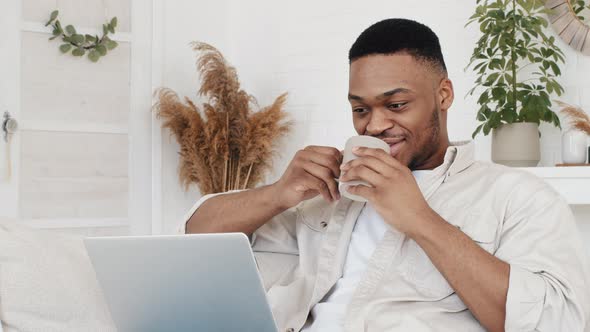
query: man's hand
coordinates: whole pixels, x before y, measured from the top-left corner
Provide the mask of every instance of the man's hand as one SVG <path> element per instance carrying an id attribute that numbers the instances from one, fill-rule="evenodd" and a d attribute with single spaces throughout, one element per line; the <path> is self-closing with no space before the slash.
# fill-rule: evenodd
<path id="1" fill-rule="evenodd" d="M 373 188 L 363 185 L 349 186 L 345 189 L 352 194 L 364 197 L 370 202 L 385 221 L 392 226 L 411 237 L 417 232 L 419 225 L 413 222 L 432 211 L 422 194 L 410 170 L 389 154 L 383 150 L 363 147 L 353 149 L 353 153 L 360 157 L 341 166 L 341 170 L 345 172 L 339 180 L 344 181 L 362 180 L 370 184 Z"/>
<path id="2" fill-rule="evenodd" d="M 297 152 L 282 176 L 277 182 L 271 185 L 275 190 L 278 199 L 281 203 L 282 207 L 289 208 L 298 204 L 302 201 L 310 199 L 320 194 L 323 196 L 326 201 L 331 202 L 340 198 L 338 187 L 336 180 L 340 175 L 340 165 L 342 161 L 342 154 L 338 149 L 330 147 L 314 146 L 309 146 L 304 149 Z"/>
<path id="3" fill-rule="evenodd" d="M 371 184 L 374 188 L 361 185 L 346 189 L 351 193 L 368 199 L 385 221 L 414 240 L 424 251 L 435 266 L 442 274 L 479 322 L 489 331 L 503 331 L 506 314 L 506 305 L 510 266 L 477 245 L 471 238 L 438 215 L 426 202 L 410 170 L 384 151 L 376 149 L 362 148 L 357 152 L 352 151 L 360 157 L 343 166 L 341 181 L 362 180 Z"/>

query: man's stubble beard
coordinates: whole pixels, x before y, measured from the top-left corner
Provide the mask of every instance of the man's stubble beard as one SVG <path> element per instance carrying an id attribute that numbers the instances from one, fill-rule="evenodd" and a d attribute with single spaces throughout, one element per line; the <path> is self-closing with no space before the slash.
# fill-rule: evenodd
<path id="1" fill-rule="evenodd" d="M 420 166 L 432 156 L 437 153 L 440 143 L 440 122 L 439 109 L 436 107 L 430 119 L 429 124 L 425 131 L 427 136 L 425 142 L 420 146 L 418 146 L 418 149 L 412 157 L 408 166 L 409 170 L 413 170 Z"/>

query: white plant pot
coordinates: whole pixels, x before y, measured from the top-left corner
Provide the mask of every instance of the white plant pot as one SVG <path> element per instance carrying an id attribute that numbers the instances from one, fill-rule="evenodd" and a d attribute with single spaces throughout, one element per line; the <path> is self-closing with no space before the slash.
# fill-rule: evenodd
<path id="1" fill-rule="evenodd" d="M 562 162 L 568 164 L 572 164 L 585 163 L 587 159 L 587 137 L 586 133 L 581 131 L 574 128 L 565 131 L 562 135 Z"/>
<path id="2" fill-rule="evenodd" d="M 492 131 L 492 160 L 496 163 L 512 167 L 536 167 L 540 160 L 540 144 L 538 124 L 534 123 L 513 123 L 511 124 L 504 124 Z"/>

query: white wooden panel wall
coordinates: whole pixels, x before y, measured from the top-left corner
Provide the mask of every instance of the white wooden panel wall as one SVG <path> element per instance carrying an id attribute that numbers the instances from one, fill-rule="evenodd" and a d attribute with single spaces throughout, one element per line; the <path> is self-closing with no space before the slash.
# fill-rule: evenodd
<path id="1" fill-rule="evenodd" d="M 124 32 L 130 32 L 131 23 L 129 18 L 131 10 L 130 1 L 110 0 L 22 0 L 23 20 L 33 22 L 45 22 L 52 11 L 56 9 L 60 9 L 60 18 L 63 23 L 71 24 L 77 27 L 100 28 L 104 22 L 114 16 L 117 16 L 119 20 L 117 31 Z"/>
<path id="2" fill-rule="evenodd" d="M 79 58 L 61 54 L 57 49 L 61 42 L 47 42 L 47 33 L 22 32 L 22 77 L 22 118 L 24 129 L 45 129 L 90 132 L 115 133 L 127 133 L 130 101 L 129 71 L 130 65 L 130 44 L 124 42 L 94 65 L 85 57 Z"/>
<path id="3" fill-rule="evenodd" d="M 19 219 L 40 227 L 67 229 L 89 235 L 122 234 L 128 233 L 129 171 L 129 126 L 131 95 L 131 55 L 130 34 L 119 34 L 119 47 L 95 64 L 85 57 L 79 58 L 61 54 L 58 49 L 59 41 L 48 42 L 49 33 L 42 26 L 52 10 L 59 9 L 62 23 L 75 25 L 79 31 L 101 30 L 101 24 L 115 15 L 119 20 L 118 32 L 130 32 L 131 1 L 62 1 L 22 0 L 21 66 L 21 118 L 20 190 Z"/>
<path id="4" fill-rule="evenodd" d="M 20 4 L 16 1 L 5 1 L 0 3 L 1 10 L 0 11 L 0 73 L 2 73 L 0 80 L 0 112 L 9 111 L 13 117 L 20 118 L 20 100 L 19 96 L 20 80 L 19 70 L 20 54 L 20 31 L 19 27 L 20 17 Z M 0 140 L 0 172 L 5 173 L 8 166 L 8 158 L 10 160 L 12 171 L 12 177 L 9 179 L 0 180 L 0 215 L 5 217 L 16 218 L 18 214 L 18 196 L 19 158 L 15 157 L 20 154 L 20 136 L 17 132 L 12 138 L 11 149 L 12 154 L 9 158 L 6 152 L 7 146 L 3 140 Z"/>
<path id="5" fill-rule="evenodd" d="M 127 218 L 128 179 L 127 174 L 128 143 L 126 135 L 69 132 L 26 131 L 22 132 L 21 159 L 21 196 L 20 217 L 26 218 Z"/>

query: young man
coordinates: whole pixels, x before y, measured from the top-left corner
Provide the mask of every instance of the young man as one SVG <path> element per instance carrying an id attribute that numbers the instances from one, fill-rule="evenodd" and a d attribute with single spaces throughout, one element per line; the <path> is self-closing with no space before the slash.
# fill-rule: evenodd
<path id="1" fill-rule="evenodd" d="M 276 183 L 251 190 L 203 197 L 188 214 L 185 232 L 190 233 L 215 232 L 243 232 L 249 235 L 277 323 L 283 331 L 583 331 L 590 311 L 590 290 L 587 260 L 569 207 L 560 196 L 540 179 L 518 170 L 474 160 L 473 143 L 449 143 L 447 131 L 447 113 L 455 97 L 437 37 L 428 27 L 410 20 L 389 19 L 374 24 L 360 35 L 350 50 L 349 98 L 356 133 L 381 138 L 390 145 L 390 153 L 364 147 L 355 153 L 361 157 L 341 167 L 342 154 L 333 147 L 309 146 L 297 152 L 284 174 Z M 354 202 L 340 196 L 335 179 L 342 174 L 341 181 L 363 180 L 373 185 L 349 187 L 348 192 L 368 198 L 368 203 Z"/>

